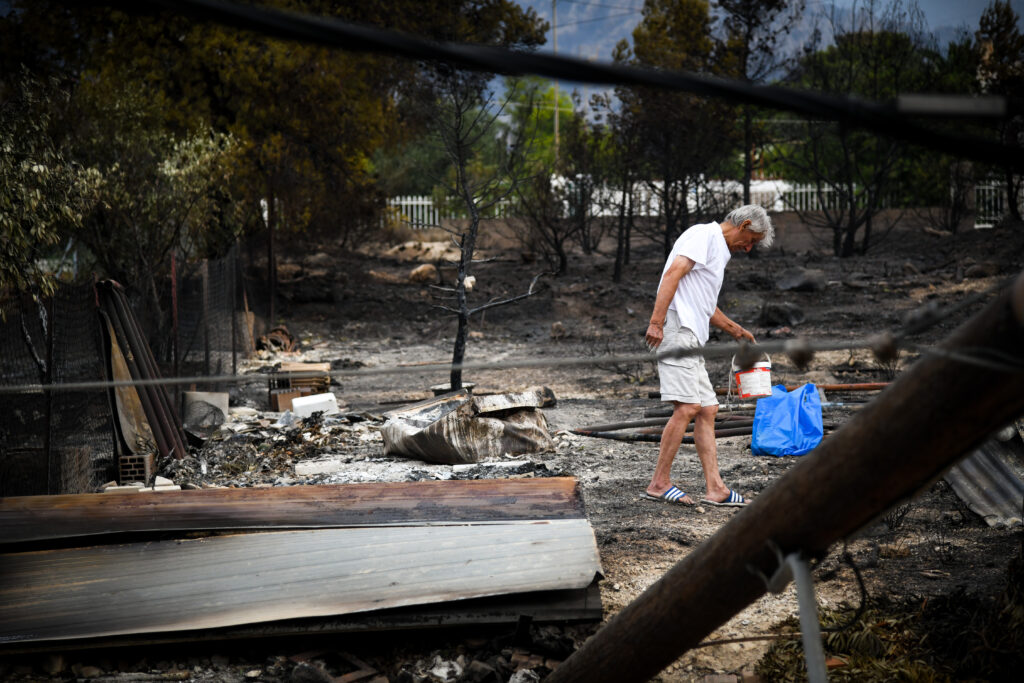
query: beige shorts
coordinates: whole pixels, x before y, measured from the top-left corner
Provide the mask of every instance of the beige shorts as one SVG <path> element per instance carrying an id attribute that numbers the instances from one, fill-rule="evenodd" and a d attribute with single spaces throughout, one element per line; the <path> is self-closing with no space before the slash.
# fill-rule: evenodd
<path id="1" fill-rule="evenodd" d="M 718 401 L 706 369 L 704 358 L 698 355 L 679 358 L 659 359 L 658 368 L 660 382 L 661 400 L 706 406 L 718 405 Z M 700 346 L 694 333 L 688 328 L 680 326 L 675 312 L 670 310 L 664 325 L 664 340 L 658 348 L 659 353 L 675 349 L 694 349 Z"/>

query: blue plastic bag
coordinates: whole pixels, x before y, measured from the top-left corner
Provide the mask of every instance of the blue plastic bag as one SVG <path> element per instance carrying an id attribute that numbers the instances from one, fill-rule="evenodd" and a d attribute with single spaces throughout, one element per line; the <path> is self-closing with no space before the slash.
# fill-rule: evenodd
<path id="1" fill-rule="evenodd" d="M 757 401 L 753 426 L 752 450 L 755 455 L 771 455 L 775 456 L 802 455 L 814 449 L 820 442 L 823 436 L 823 426 L 820 397 L 814 384 L 807 384 L 787 394 L 784 385 L 772 387 L 772 394 Z"/>

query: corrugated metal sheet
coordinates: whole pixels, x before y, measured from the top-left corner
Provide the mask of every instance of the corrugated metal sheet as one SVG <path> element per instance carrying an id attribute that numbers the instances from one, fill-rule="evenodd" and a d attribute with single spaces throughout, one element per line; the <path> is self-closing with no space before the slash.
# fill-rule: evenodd
<path id="1" fill-rule="evenodd" d="M 1024 515 L 1024 481 L 1020 475 L 1024 465 L 1024 442 L 1017 436 L 1008 441 L 990 440 L 956 465 L 946 474 L 945 479 L 961 499 L 990 526 L 1000 528 L 1020 526 Z"/>
<path id="2" fill-rule="evenodd" d="M 0 642 L 10 643 L 214 628 L 269 621 L 341 614 L 521 592 L 587 588 L 601 569 L 593 531 L 585 519 L 458 526 L 375 527 L 263 533 L 6 554 L 0 562 Z"/>

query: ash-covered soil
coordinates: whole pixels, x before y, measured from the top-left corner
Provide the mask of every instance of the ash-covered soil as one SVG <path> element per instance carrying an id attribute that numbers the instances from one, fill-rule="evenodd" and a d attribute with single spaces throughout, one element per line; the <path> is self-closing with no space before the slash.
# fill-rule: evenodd
<path id="1" fill-rule="evenodd" d="M 601 356 L 639 354 L 663 261 L 660 245 L 637 244 L 621 284 L 612 283 L 612 252 L 573 255 L 568 275 L 541 278 L 536 296 L 473 316 L 466 363 L 500 363 L 500 367 L 465 371 L 477 394 L 549 386 L 559 402 L 544 411 L 556 444 L 552 452 L 515 456 L 467 469 L 384 456 L 379 429 L 385 412 L 403 403 L 431 396 L 429 387 L 447 382 L 447 373 L 422 364 L 450 360 L 456 323 L 435 305 L 448 303 L 430 283 L 409 282 L 417 248 L 402 250 L 406 261 L 372 250 L 360 255 L 338 253 L 329 246 L 289 255 L 293 264 L 280 288 L 288 303 L 281 318 L 301 343 L 295 354 L 263 352 L 244 367 L 255 380 L 232 389 L 233 420 L 191 458 L 166 469 L 167 475 L 185 486 L 266 486 L 448 478 L 570 475 L 578 478 L 606 576 L 600 586 L 607 621 L 726 523 L 736 511 L 727 508 L 670 506 L 642 498 L 657 456 L 657 444 L 610 441 L 568 434 L 566 430 L 593 424 L 637 419 L 660 403 L 648 395 L 658 389 L 654 364 L 640 361 L 599 362 Z M 896 234 L 876 253 L 841 261 L 795 238 L 755 257 L 736 256 L 728 266 L 720 306 L 761 340 L 801 336 L 813 341 L 862 339 L 900 327 L 916 311 L 954 306 L 1020 272 L 1024 262 L 1024 231 L 1018 226 L 952 236 L 910 230 Z M 139 667 L 158 672 L 187 671 L 186 680 L 311 680 L 318 666 L 338 676 L 337 652 L 351 652 L 392 681 L 528 681 L 527 669 L 542 677 L 600 625 L 533 627 L 529 638 L 516 641 L 509 629 L 337 637 L 317 644 L 309 666 L 287 658 L 310 648 L 294 642 L 230 645 L 178 645 L 118 670 L 116 654 L 100 662 L 79 651 L 66 654 L 67 663 L 96 666 L 107 676 Z M 868 599 L 920 598 L 922 603 L 961 592 L 986 599 L 1004 589 L 1009 561 L 1020 552 L 1021 530 L 990 529 L 940 478 L 901 508 L 880 517 L 830 552 L 815 569 L 817 598 L 824 609 L 859 604 L 863 596 L 843 554 L 847 552 L 863 577 Z M 282 424 L 280 415 L 267 412 L 265 371 L 286 360 L 330 362 L 341 374 L 333 388 L 343 414 L 307 424 Z M 820 352 L 803 372 L 782 355 L 771 357 L 774 384 L 886 382 L 915 358 L 905 351 L 896 364 L 883 364 L 864 350 Z M 691 649 L 656 680 L 692 682 L 713 674 L 750 675 L 772 640 L 749 640 Z M 548 269 L 509 246 L 482 250 L 471 301 L 477 304 L 525 292 L 534 276 Z M 718 439 L 719 462 L 725 482 L 748 497 L 757 497 L 800 460 L 752 456 L 749 436 Z M 793 585 L 782 594 L 763 597 L 708 636 L 711 641 L 770 635 L 775 625 L 798 613 Z M 673 469 L 674 482 L 699 500 L 704 482 L 693 446 L 683 446 Z M 924 345 L 940 340 L 984 305 L 976 303 L 947 315 L 913 340 Z M 821 271 L 810 291 L 780 290 L 776 283 L 795 276 L 794 269 Z M 515 367 L 516 361 L 592 359 L 594 364 Z M 707 361 L 715 386 L 727 384 L 728 361 Z M 856 407 L 826 410 L 825 423 L 841 426 Z M 17 666 L 39 672 L 39 658 L 8 665 L 8 676 L 18 681 Z M 830 401 L 866 401 L 873 393 L 829 394 Z M 325 465 L 318 473 L 299 474 L 314 462 Z"/>

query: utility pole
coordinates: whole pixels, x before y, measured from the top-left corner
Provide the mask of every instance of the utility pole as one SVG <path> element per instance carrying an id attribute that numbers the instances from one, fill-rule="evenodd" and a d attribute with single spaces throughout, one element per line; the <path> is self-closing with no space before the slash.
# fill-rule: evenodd
<path id="1" fill-rule="evenodd" d="M 556 167 L 559 157 L 559 83 L 557 79 L 554 82 L 554 150 Z M 557 55 L 557 0 L 552 0 L 552 25 L 553 47 L 554 54 Z"/>

